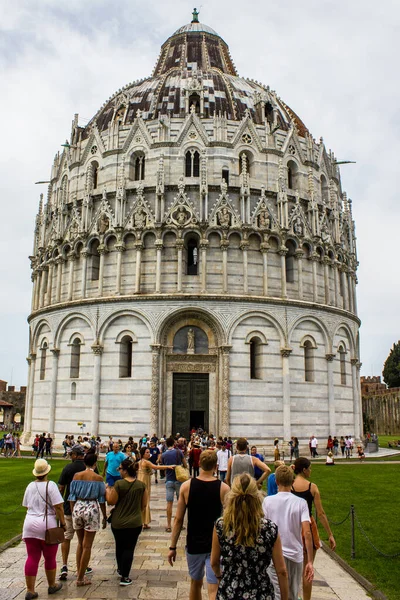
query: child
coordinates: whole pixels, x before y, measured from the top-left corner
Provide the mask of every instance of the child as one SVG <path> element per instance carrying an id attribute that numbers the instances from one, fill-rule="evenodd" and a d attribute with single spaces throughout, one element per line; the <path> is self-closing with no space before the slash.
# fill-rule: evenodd
<path id="1" fill-rule="evenodd" d="M 357 448 L 357 455 L 359 459 L 359 460 L 363 461 L 361 460 L 365 459 L 365 455 L 362 446 L 358 445 Z"/>
<path id="2" fill-rule="evenodd" d="M 334 462 L 333 454 L 330 450 L 327 455 L 326 462 L 326 466 L 334 466 L 335 463 Z"/>

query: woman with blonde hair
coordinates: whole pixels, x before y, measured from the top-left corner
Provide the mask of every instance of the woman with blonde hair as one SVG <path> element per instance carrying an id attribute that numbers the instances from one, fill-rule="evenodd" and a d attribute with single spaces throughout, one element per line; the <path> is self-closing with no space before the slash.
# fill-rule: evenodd
<path id="1" fill-rule="evenodd" d="M 220 580 L 216 600 L 269 600 L 274 598 L 274 590 L 267 573 L 267 569 L 272 559 L 278 578 L 282 600 L 288 600 L 288 577 L 282 551 L 281 542 L 276 525 L 264 517 L 262 509 L 262 497 L 253 478 L 246 472 L 234 478 L 231 490 L 226 497 L 223 517 L 217 520 L 214 528 L 211 558 L 211 565 L 216 576 Z"/>

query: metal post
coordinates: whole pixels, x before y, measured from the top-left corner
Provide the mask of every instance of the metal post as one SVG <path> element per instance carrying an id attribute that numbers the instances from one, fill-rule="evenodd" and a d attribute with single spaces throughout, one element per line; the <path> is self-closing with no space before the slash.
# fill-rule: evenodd
<path id="1" fill-rule="evenodd" d="M 355 516 L 354 505 L 351 505 L 350 511 L 351 515 L 351 558 L 355 560 Z"/>

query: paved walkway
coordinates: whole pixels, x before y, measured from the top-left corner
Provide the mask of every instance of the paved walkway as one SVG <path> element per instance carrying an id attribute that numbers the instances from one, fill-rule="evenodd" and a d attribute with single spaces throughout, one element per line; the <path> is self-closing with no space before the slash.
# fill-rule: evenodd
<path id="1" fill-rule="evenodd" d="M 183 547 L 185 535 L 181 535 L 177 560 L 173 568 L 169 566 L 166 559 L 170 542 L 170 534 L 165 533 L 166 518 L 165 511 L 165 486 L 161 483 L 155 485 L 153 480 L 151 505 L 152 517 L 151 529 L 142 533 L 136 549 L 133 567 L 131 574 L 134 584 L 125 588 L 119 587 L 114 556 L 114 540 L 109 526 L 98 534 L 95 539 L 90 564 L 94 570 L 92 584 L 86 588 L 77 588 L 75 584 L 75 574 L 72 569 L 74 562 L 75 542 L 72 543 L 69 565 L 71 572 L 69 580 L 64 584 L 63 590 L 53 597 L 58 600 L 82 600 L 88 598 L 92 600 L 123 600 L 127 599 L 148 600 L 188 600 L 189 581 Z M 317 553 L 313 600 L 368 600 L 369 596 L 341 567 L 321 550 Z M 25 584 L 23 574 L 25 555 L 25 547 L 23 543 L 0 554 L 0 600 L 22 600 L 25 595 Z M 42 563 L 38 575 L 36 588 L 40 598 L 48 598 L 47 585 Z M 203 600 L 208 597 L 204 590 Z"/>

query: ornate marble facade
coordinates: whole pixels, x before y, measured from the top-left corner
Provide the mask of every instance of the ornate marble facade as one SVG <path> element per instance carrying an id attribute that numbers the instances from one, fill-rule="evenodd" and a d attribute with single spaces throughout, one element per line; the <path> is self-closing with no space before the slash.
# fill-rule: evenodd
<path id="1" fill-rule="evenodd" d="M 249 436 L 260 441 L 281 437 L 353 433 L 358 438 L 361 428 L 356 272 L 357 260 L 351 202 L 341 188 L 339 168 L 334 153 L 326 151 L 322 138 L 317 143 L 297 115 L 270 88 L 238 76 L 225 42 L 212 29 L 198 22 L 195 13 L 192 23 L 181 28 L 164 43 L 152 77 L 129 84 L 109 99 L 84 129 L 75 114 L 70 141 L 54 161 L 46 201 L 40 200 L 31 259 L 33 287 L 30 325 L 29 379 L 25 425 L 26 436 L 46 429 L 59 436 L 78 431 L 77 422 L 84 422 L 92 434 L 123 436 L 156 432 L 169 434 L 176 425 L 204 414 L 205 423 L 215 433 Z M 192 410 L 176 404 L 178 374 L 209 374 L 205 405 L 197 411 L 195 391 Z M 195 335 L 186 349 L 182 347 L 182 329 Z"/>

